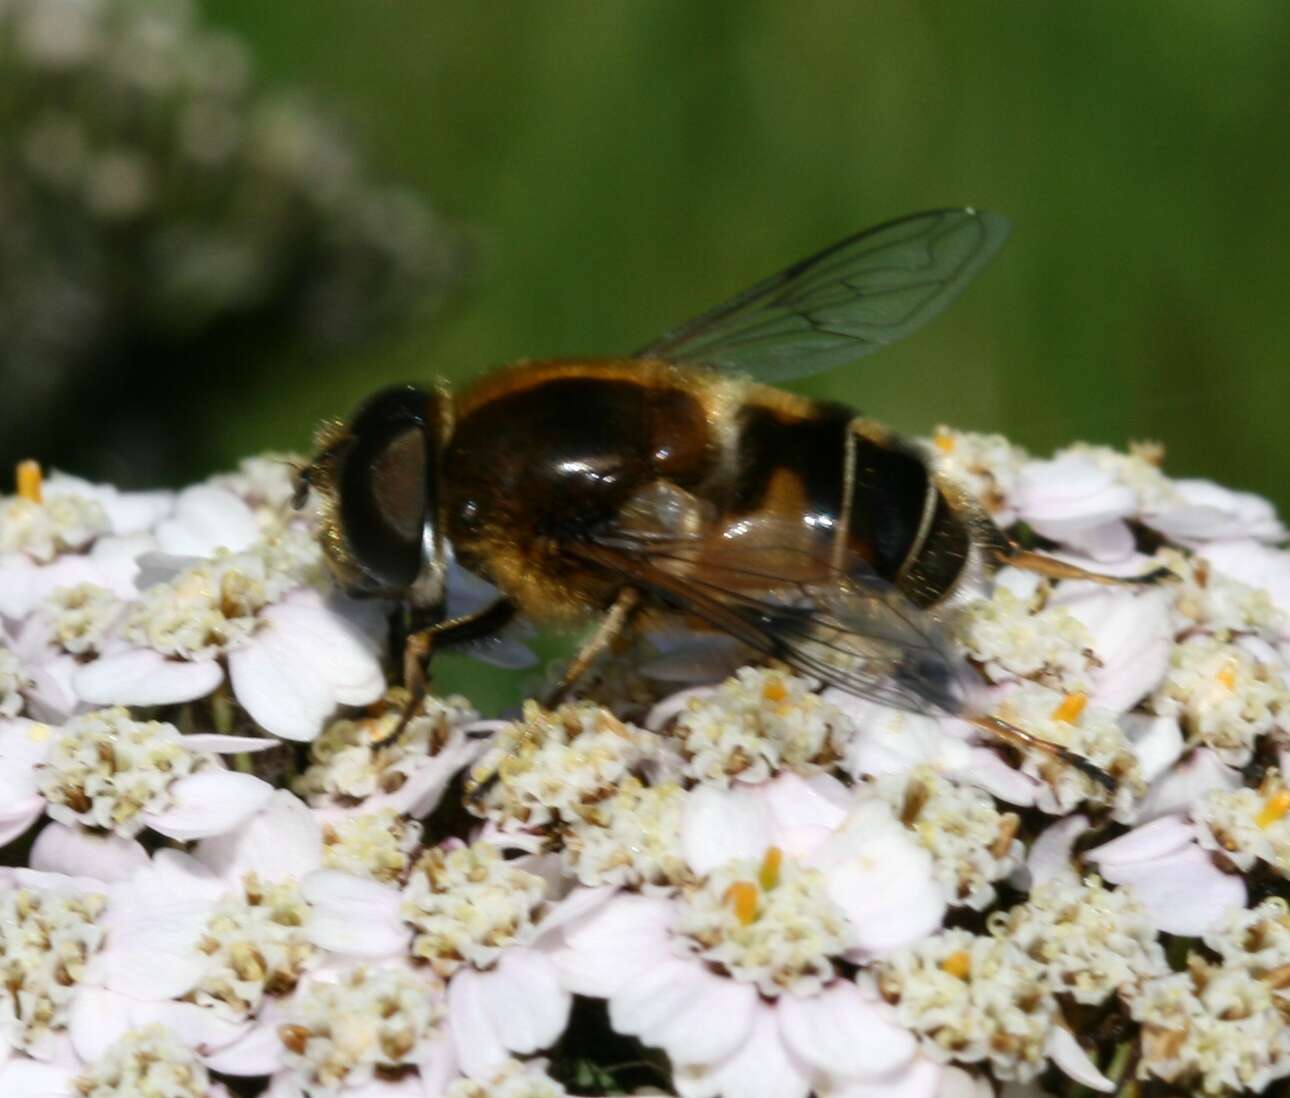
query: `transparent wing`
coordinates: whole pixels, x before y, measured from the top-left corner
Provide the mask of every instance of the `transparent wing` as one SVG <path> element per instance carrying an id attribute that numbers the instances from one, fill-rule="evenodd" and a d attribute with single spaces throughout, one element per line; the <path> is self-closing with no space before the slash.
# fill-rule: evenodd
<path id="1" fill-rule="evenodd" d="M 907 711 L 957 713 L 963 708 L 961 666 L 934 622 L 858 558 L 836 566 L 825 549 L 802 548 L 797 530 L 785 529 L 783 538 L 774 538 L 772 529 L 763 523 L 753 538 L 680 537 L 609 528 L 578 549 L 590 562 L 616 571 L 674 611 L 692 617 L 801 672 L 860 697 Z"/>
<path id="2" fill-rule="evenodd" d="M 959 295 L 1006 240 L 1010 224 L 999 215 L 963 207 L 914 214 L 863 231 L 760 282 L 737 297 L 679 326 L 635 353 L 640 356 L 703 364 L 773 382 L 804 376 L 847 363 L 907 336 L 934 318 Z"/>

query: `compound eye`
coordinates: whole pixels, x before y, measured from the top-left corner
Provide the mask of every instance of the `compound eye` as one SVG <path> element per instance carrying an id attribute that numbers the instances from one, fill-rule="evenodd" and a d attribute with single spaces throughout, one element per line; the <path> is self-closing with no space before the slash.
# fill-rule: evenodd
<path id="1" fill-rule="evenodd" d="M 421 571 L 425 550 L 424 533 L 430 512 L 429 485 L 430 450 L 424 426 L 406 421 L 372 426 L 355 436 L 340 461 L 339 491 L 341 528 L 354 558 L 378 589 L 401 590 L 412 586 Z"/>

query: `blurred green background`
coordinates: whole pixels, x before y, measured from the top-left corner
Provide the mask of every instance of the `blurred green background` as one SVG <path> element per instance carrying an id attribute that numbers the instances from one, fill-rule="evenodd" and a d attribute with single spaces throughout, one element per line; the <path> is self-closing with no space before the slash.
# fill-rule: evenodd
<path id="1" fill-rule="evenodd" d="M 1204 475 L 1267 494 L 1290 510 L 1290 451 L 1281 441 L 1290 396 L 1290 332 L 1285 321 L 1290 169 L 1290 4 L 1275 2 L 1080 3 L 751 2 L 747 0 L 461 4 L 404 0 L 209 0 L 196 9 L 209 24 L 244 38 L 264 85 L 306 88 L 360 136 L 372 175 L 409 185 L 464 235 L 474 259 L 441 308 L 382 325 L 377 338 L 324 353 L 288 340 L 157 362 L 152 382 L 179 392 L 200 374 L 202 394 L 154 429 L 184 438 L 162 467 L 54 448 L 96 466 L 81 471 L 120 480 L 194 478 L 258 449 L 306 448 L 315 419 L 345 412 L 366 393 L 390 380 L 465 376 L 513 357 L 623 352 L 774 269 L 867 224 L 933 205 L 972 203 L 1008 214 L 1015 234 L 1001 257 L 946 316 L 907 343 L 809 384 L 910 432 L 941 423 L 1002 432 L 1040 453 L 1074 439 L 1165 441 L 1171 473 Z M 51 425 L 90 409 L 86 428 L 127 413 L 140 382 L 104 387 L 101 377 L 90 403 L 74 392 L 43 414 Z"/>
<path id="2" fill-rule="evenodd" d="M 1207 476 L 1266 494 L 1290 509 L 1290 449 L 1282 444 L 1290 394 L 1290 336 L 1285 303 L 1290 277 L 1290 4 L 1279 2 L 1129 4 L 890 2 L 415 3 L 408 0 L 218 0 L 205 9 L 212 21 L 246 35 L 266 75 L 307 85 L 338 100 L 362 126 L 373 161 L 418 188 L 475 235 L 475 273 L 435 322 L 302 377 L 287 363 L 211 410 L 209 430 L 223 462 L 256 448 L 303 444 L 315 417 L 341 412 L 381 382 L 441 373 L 457 379 L 516 356 L 617 353 L 847 232 L 894 215 L 940 204 L 974 203 L 1009 215 L 1015 234 L 999 260 L 946 316 L 907 343 L 812 383 L 812 390 L 852 402 L 904 429 L 924 432 L 940 421 L 1003 433 L 1041 453 L 1076 438 L 1118 443 L 1149 436 L 1166 442 L 1171 473 Z"/>

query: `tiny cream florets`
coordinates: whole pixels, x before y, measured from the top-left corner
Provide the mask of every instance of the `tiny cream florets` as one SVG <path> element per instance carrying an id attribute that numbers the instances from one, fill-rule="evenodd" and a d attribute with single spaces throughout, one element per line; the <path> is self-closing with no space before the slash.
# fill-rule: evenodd
<path id="1" fill-rule="evenodd" d="M 221 1016 L 238 1022 L 256 1014 L 267 995 L 282 995 L 292 991 L 305 971 L 319 958 L 307 935 L 311 911 L 294 880 L 270 884 L 262 882 L 253 874 L 247 874 L 240 892 L 225 896 L 214 909 L 196 949 L 206 957 L 206 969 L 188 996 L 194 1003 L 215 1009 Z"/>
<path id="2" fill-rule="evenodd" d="M 1212 748 L 1225 763 L 1241 767 L 1250 760 L 1258 738 L 1275 730 L 1284 730 L 1290 717 L 1290 693 L 1279 669 L 1258 659 L 1239 645 L 1214 637 L 1201 635 L 1190 637 L 1174 647 L 1166 677 L 1147 703 L 1156 714 L 1177 717 L 1188 735 Z"/>
<path id="3" fill-rule="evenodd" d="M 213 559 L 191 566 L 171 580 L 148 587 L 130 607 L 124 621 L 122 633 L 127 641 L 169 656 L 198 660 L 216 657 L 247 642 L 259 626 L 258 613 L 283 591 L 268 579 L 262 561 L 252 555 L 221 552 Z"/>
<path id="4" fill-rule="evenodd" d="M 927 450 L 937 471 L 959 482 L 994 515 L 1006 524 L 1009 516 L 1008 502 L 1015 490 L 1021 468 L 1030 457 L 1027 453 L 1000 435 L 961 431 L 942 425 L 937 427 L 927 445 Z"/>
<path id="5" fill-rule="evenodd" d="M 67 1028 L 72 999 L 85 973 L 87 964 L 104 942 L 104 930 L 98 923 L 106 908 L 106 897 L 95 893 L 67 897 L 50 891 L 19 888 L 0 891 L 0 1036 L 0 1040 L 39 1057 L 48 1057 L 56 1036 Z"/>
<path id="6" fill-rule="evenodd" d="M 1056 1008 L 1044 967 L 1008 939 L 974 935 L 967 931 L 952 928 L 895 953 L 883 961 L 878 984 L 885 999 L 894 1005 L 900 1023 L 923 1037 L 923 1052 L 937 1061 L 989 1065 L 999 1080 L 1028 1082 L 1046 1067 L 1046 1044 L 1055 1022 Z"/>
<path id="7" fill-rule="evenodd" d="M 446 978 L 466 963 L 482 970 L 493 965 L 506 947 L 529 942 L 546 895 L 546 881 L 504 860 L 498 848 L 481 841 L 470 846 L 427 850 L 414 865 L 407 885 L 403 888 L 402 918 L 413 927 L 412 956 L 427 961 L 438 975 Z"/>
<path id="8" fill-rule="evenodd" d="M 493 1077 L 486 1081 L 479 1081 L 466 1078 L 457 1079 L 444 1090 L 444 1098 L 563 1098 L 567 1093 L 564 1087 L 555 1080 L 546 1072 L 543 1062 L 521 1062 L 513 1059 L 507 1061 Z"/>
<path id="9" fill-rule="evenodd" d="M 1116 818 L 1129 818 L 1146 787 L 1140 769 L 1127 739 L 1113 716 L 1086 705 L 1082 694 L 1062 695 L 1035 684 L 1025 683 L 1004 698 L 996 710 L 996 715 L 1033 735 L 1066 748 L 1111 776 L 1117 783 L 1112 792 L 1087 775 L 1060 760 L 1036 750 L 1025 751 L 1021 770 L 1041 781 L 1036 804 L 1045 812 L 1067 815 L 1084 801 L 1111 805 Z"/>
<path id="10" fill-rule="evenodd" d="M 115 1043 L 81 1075 L 72 1082 L 73 1091 L 80 1098 L 210 1098 L 211 1086 L 207 1070 L 174 1032 L 163 1026 L 155 1025 L 129 1031 Z"/>
<path id="11" fill-rule="evenodd" d="M 1290 905 L 1283 897 L 1270 897 L 1253 909 L 1234 909 L 1204 937 L 1205 944 L 1219 955 L 1224 966 L 1244 968 L 1257 978 L 1266 980 L 1281 993 L 1282 1002 L 1290 1006 L 1290 930 Z"/>
<path id="12" fill-rule="evenodd" d="M 989 596 L 966 604 L 955 619 L 955 631 L 968 657 L 977 662 L 988 679 L 994 683 L 1019 678 L 1031 679 L 1063 692 L 1087 692 L 1092 686 L 1092 672 L 1099 662 L 1094 654 L 1092 637 L 1086 627 L 1062 606 L 1044 607 L 1044 586 L 1040 586 L 1027 598 L 1000 584 Z"/>
<path id="13" fill-rule="evenodd" d="M 0 553 L 22 553 L 38 563 L 48 563 L 63 553 L 83 550 L 98 537 L 109 532 L 111 525 L 106 511 L 98 501 L 80 495 L 59 493 L 39 502 L 16 496 L 0 500 Z"/>
<path id="14" fill-rule="evenodd" d="M 924 765 L 905 773 L 880 777 L 875 789 L 933 857 L 933 871 L 950 904 L 982 910 L 992 902 L 996 894 L 993 883 L 1009 875 L 1024 858 L 1024 846 L 1017 837 L 1020 820 L 1016 813 L 1000 811 L 991 796 L 976 787 L 956 785 L 932 767 Z"/>
<path id="15" fill-rule="evenodd" d="M 31 686 L 30 680 L 24 672 L 18 656 L 9 648 L 0 646 L 0 718 L 13 718 L 23 711 L 25 703 L 23 692 Z"/>
<path id="16" fill-rule="evenodd" d="M 1246 1091 L 1260 1092 L 1271 1082 L 1290 1074 L 1290 1028 L 1282 1012 L 1283 1004 L 1272 985 L 1240 967 L 1212 967 L 1193 958 L 1189 970 L 1152 980 L 1130 1004 L 1133 1017 L 1142 1024 L 1141 1053 L 1137 1074 L 1142 1079 L 1157 1077 L 1194 1094 L 1230 1095 Z"/>
<path id="17" fill-rule="evenodd" d="M 402 969 L 356 969 L 345 974 L 338 982 L 313 982 L 291 999 L 285 1023 L 277 1027 L 286 1065 L 309 1098 L 329 1098 L 371 1081 L 378 1072 L 395 1072 L 422 1060 L 430 1043 L 439 1038 L 443 1007 L 438 982 Z"/>
<path id="18" fill-rule="evenodd" d="M 105 640 L 120 617 L 125 603 L 108 589 L 91 583 L 83 583 L 74 586 L 57 588 L 46 601 L 44 611 L 49 616 L 53 640 L 67 652 L 79 656 L 95 655 L 102 649 Z"/>
<path id="19" fill-rule="evenodd" d="M 323 830 L 323 866 L 387 883 L 393 883 L 404 879 L 421 839 L 422 827 L 417 821 L 407 819 L 390 807 L 327 823 Z"/>
<path id="20" fill-rule="evenodd" d="M 1181 628 L 1215 634 L 1225 639 L 1231 635 L 1249 633 L 1272 641 L 1280 633 L 1284 618 L 1266 590 L 1244 584 L 1212 568 L 1204 558 L 1185 554 L 1175 549 L 1162 549 L 1155 558 L 1179 577 L 1179 582 L 1173 585 L 1174 609 L 1182 619 Z"/>
<path id="21" fill-rule="evenodd" d="M 733 780 L 759 783 L 786 769 L 807 774 L 832 765 L 842 758 L 855 729 L 842 711 L 819 696 L 805 679 L 774 669 L 744 667 L 710 693 L 693 698 L 677 718 L 671 730 L 684 760 L 684 775 L 707 784 L 726 786 Z"/>
<path id="22" fill-rule="evenodd" d="M 835 975 L 834 961 L 853 946 L 851 927 L 842 909 L 829 897 L 826 878 L 819 870 L 803 865 L 772 849 L 761 863 L 738 860 L 716 870 L 700 884 L 683 893 L 673 923 L 677 951 L 698 956 L 741 982 L 753 983 L 764 996 L 809 995 L 820 991 Z"/>
<path id="23" fill-rule="evenodd" d="M 662 745 L 660 736 L 619 720 L 610 711 L 590 703 L 571 703 L 550 712 L 533 702 L 525 703 L 522 720 L 499 729 L 486 753 L 471 770 L 471 780 L 483 793 L 469 800 L 473 811 L 506 827 L 541 828 L 558 821 L 579 821 L 582 809 L 611 795 L 624 779 L 660 757 Z"/>
<path id="24" fill-rule="evenodd" d="M 1290 804 L 1290 794 L 1281 783 L 1279 772 L 1270 770 L 1259 790 L 1244 787 L 1233 790 L 1216 790 L 1205 795 L 1190 811 L 1197 826 L 1197 839 L 1201 846 L 1222 853 L 1229 862 L 1246 872 L 1260 861 L 1274 868 L 1283 876 L 1290 877 L 1290 816 L 1286 813 Z"/>
<path id="25" fill-rule="evenodd" d="M 39 773 L 39 788 L 48 803 L 49 815 L 62 823 L 112 831 L 130 838 L 144 827 L 143 813 L 160 812 L 170 807 L 169 788 L 180 779 L 215 764 L 213 756 L 191 751 L 174 725 L 153 721 L 134 721 L 124 707 L 94 710 L 71 719 L 55 736 Z"/>
<path id="26" fill-rule="evenodd" d="M 1116 992 L 1129 999 L 1147 979 L 1167 974 L 1170 967 L 1146 913 L 1128 889 L 1109 890 L 1096 878 L 1081 882 L 1058 878 L 1035 887 L 1027 902 L 992 917 L 991 931 L 1015 944 L 1043 965 L 1050 989 L 1057 995 L 1067 994 L 1080 1004 L 1100 1004 Z"/>
<path id="27" fill-rule="evenodd" d="M 310 746 L 310 765 L 294 780 L 293 791 L 315 806 L 331 801 L 356 802 L 376 793 L 392 793 L 403 787 L 411 774 L 462 736 L 462 728 L 480 718 L 464 697 L 425 695 L 400 731 L 408 696 L 405 690 L 394 688 L 363 717 L 333 720 Z"/>
<path id="28" fill-rule="evenodd" d="M 686 795 L 681 786 L 671 782 L 648 788 L 632 776 L 621 783 L 611 797 L 583 808 L 581 818 L 567 828 L 563 836 L 562 859 L 569 873 L 586 886 L 613 885 L 623 887 L 678 884 L 690 879 L 681 846 L 681 826 Z"/>

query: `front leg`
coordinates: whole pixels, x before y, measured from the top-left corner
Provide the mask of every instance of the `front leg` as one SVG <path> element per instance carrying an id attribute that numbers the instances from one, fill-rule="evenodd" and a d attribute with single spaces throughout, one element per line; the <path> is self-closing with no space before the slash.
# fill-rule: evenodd
<path id="1" fill-rule="evenodd" d="M 593 634 L 581 647 L 558 683 L 543 699 L 543 705 L 550 710 L 561 702 L 599 655 L 623 633 L 640 604 L 640 594 L 635 588 L 627 587 L 621 590 L 610 609 Z"/>

